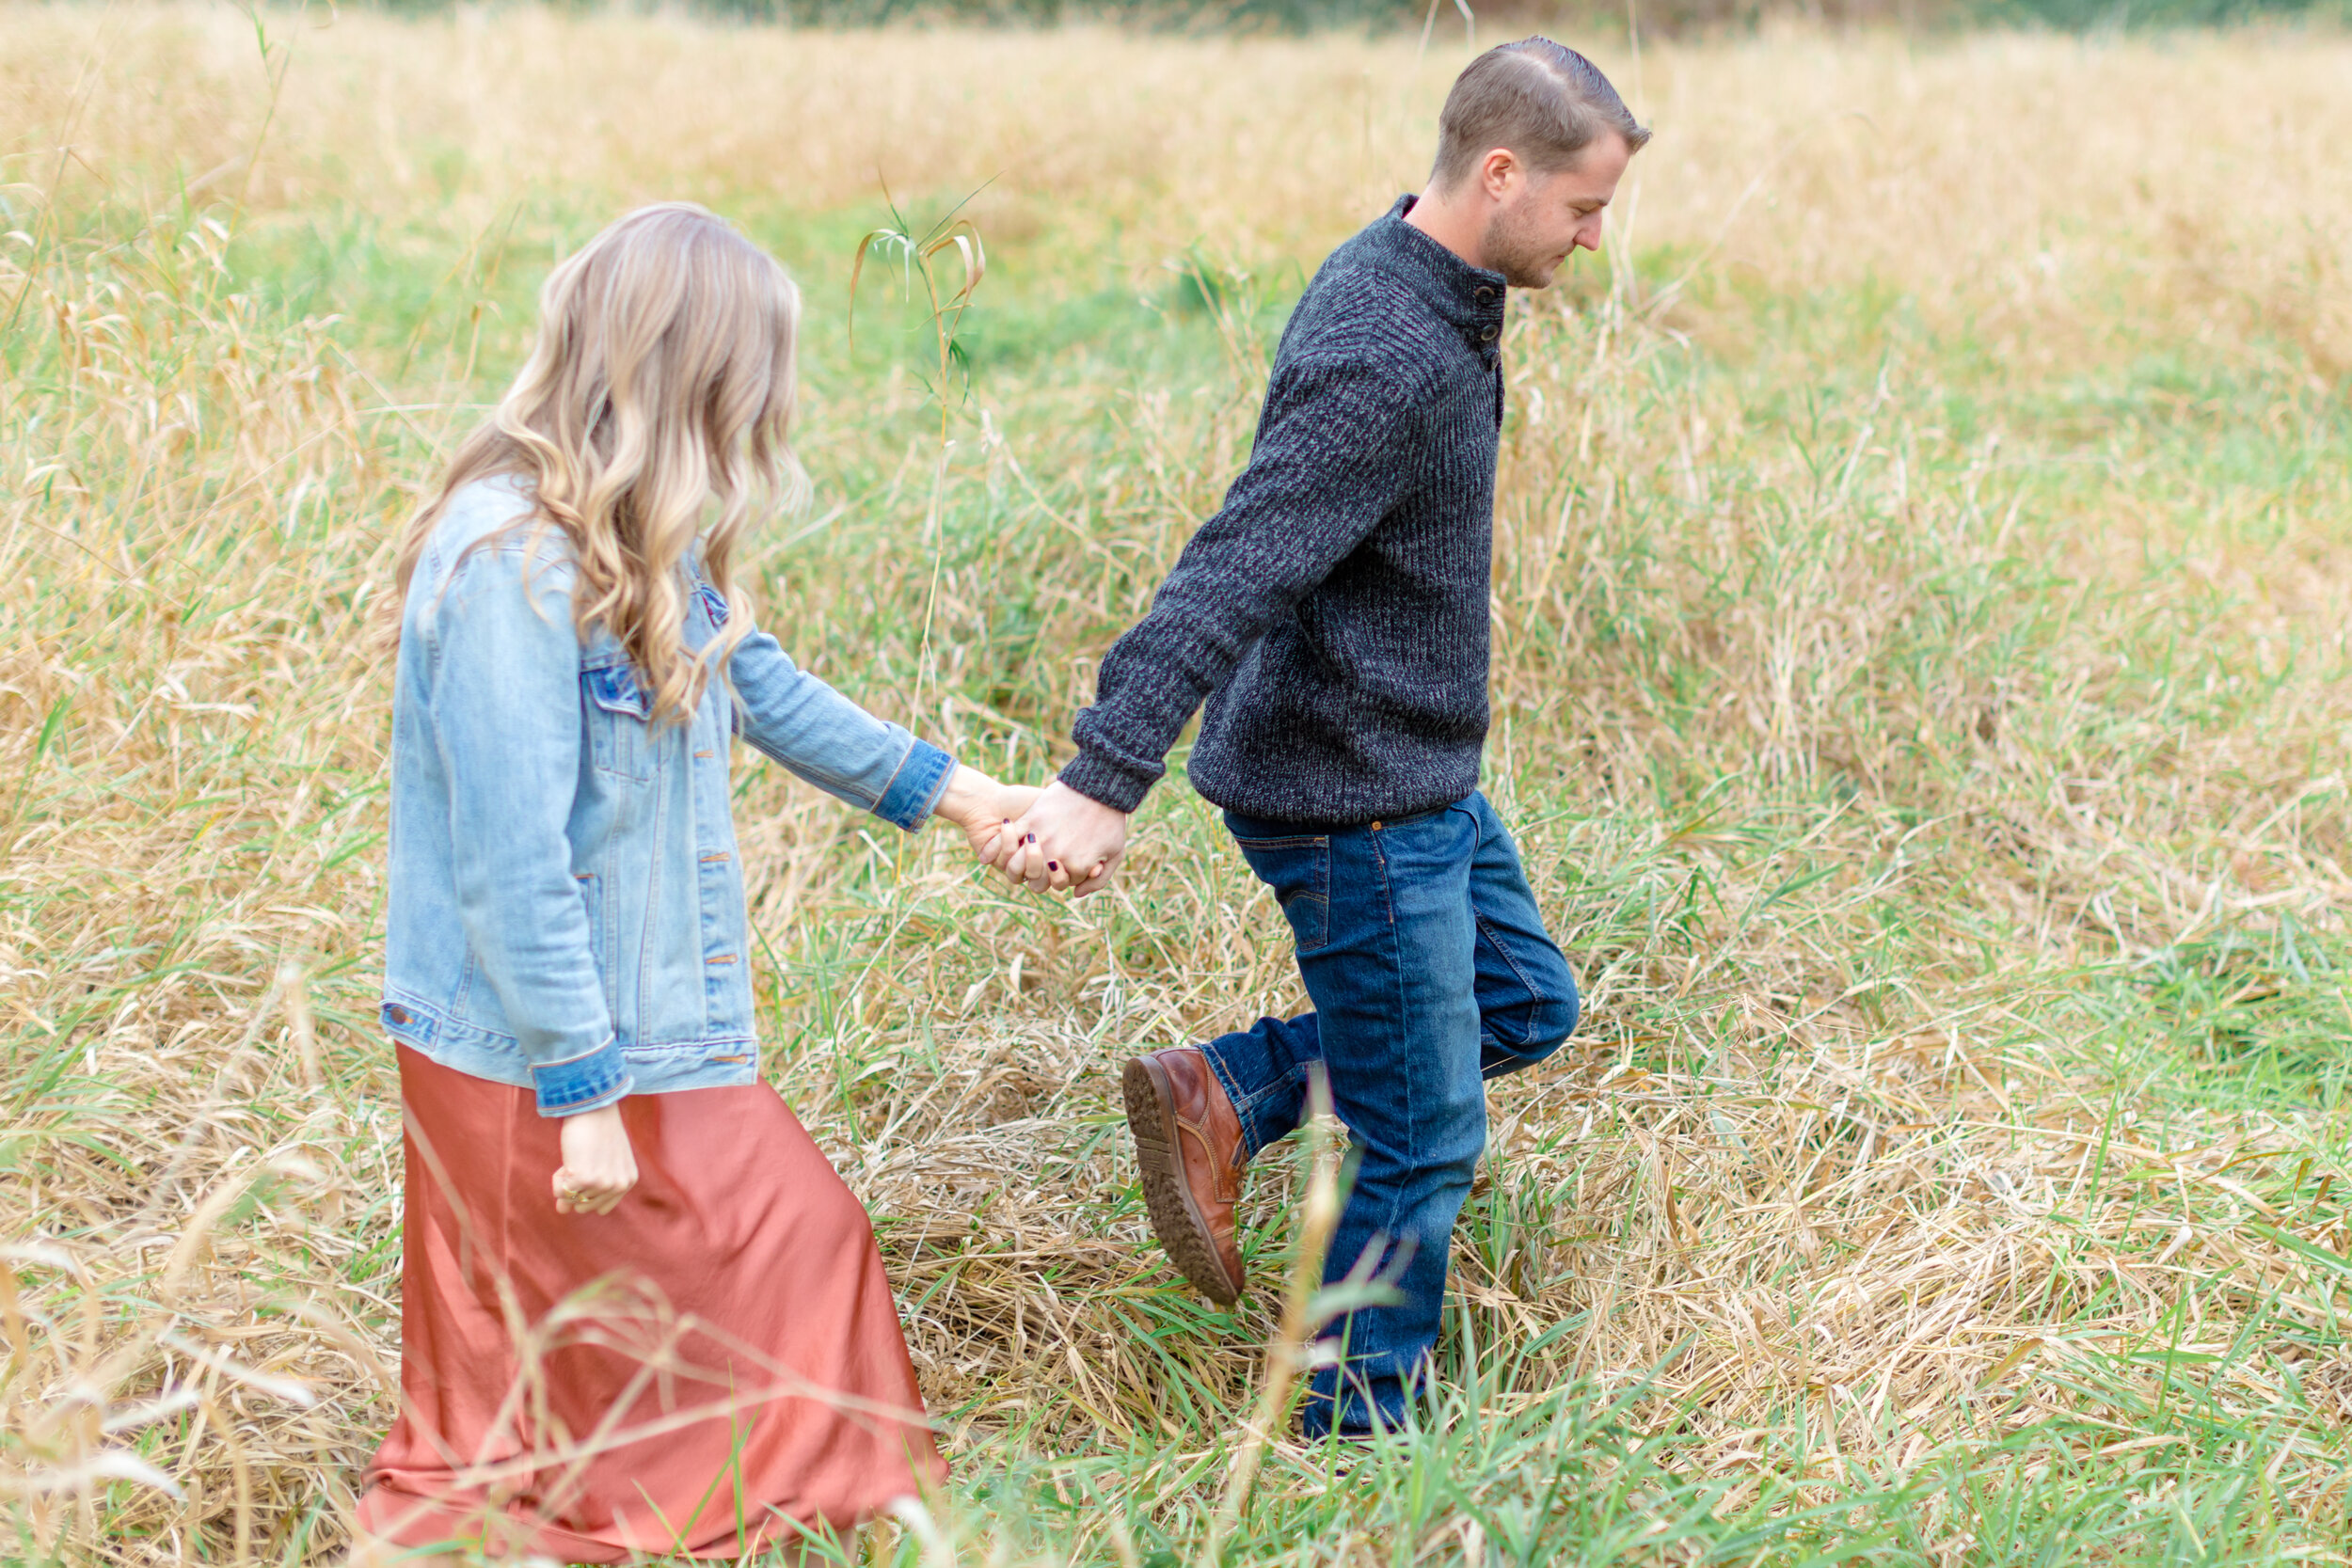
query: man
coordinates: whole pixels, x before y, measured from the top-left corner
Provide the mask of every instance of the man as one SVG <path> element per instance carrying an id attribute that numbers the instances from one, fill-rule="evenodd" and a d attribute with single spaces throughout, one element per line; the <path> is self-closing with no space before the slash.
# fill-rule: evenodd
<path id="1" fill-rule="evenodd" d="M 1286 911 L 1313 1013 L 1130 1060 L 1123 1086 L 1152 1227 L 1193 1284 L 1227 1305 L 1246 1287 L 1232 1223 L 1241 1169 L 1259 1149 L 1302 1124 L 1310 1073 L 1322 1070 L 1360 1160 L 1327 1266 L 1338 1279 L 1369 1255 L 1398 1295 L 1333 1324 L 1343 1359 L 1317 1371 L 1303 1419 L 1309 1435 L 1364 1433 L 1401 1422 L 1438 1331 L 1452 1230 L 1486 1139 L 1484 1080 L 1543 1060 L 1574 1031 L 1579 1001 L 1570 967 L 1545 930 L 1510 835 L 1476 787 L 1487 711 L 1492 499 L 1504 393 L 1498 351 L 1508 287 L 1544 289 L 1573 248 L 1599 249 L 1605 207 L 1647 133 L 1589 60 L 1540 36 L 1487 51 L 1452 87 L 1428 193 L 1406 198 L 1329 257 L 1301 298 L 1279 344 L 1250 462 L 1157 593 L 1152 610 L 1102 660 L 1096 700 L 1073 727 L 1079 752 L 1007 837 L 998 863 L 1033 886 L 1094 891 L 1123 851 L 1126 825 L 1197 705 L 1208 704 L 1188 771 Z"/>

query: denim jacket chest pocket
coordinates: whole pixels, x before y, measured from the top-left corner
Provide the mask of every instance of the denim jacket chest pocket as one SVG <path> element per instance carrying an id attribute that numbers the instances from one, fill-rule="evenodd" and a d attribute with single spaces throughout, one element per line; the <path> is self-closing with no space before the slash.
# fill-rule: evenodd
<path id="1" fill-rule="evenodd" d="M 651 733 L 651 693 L 645 689 L 625 650 L 614 648 L 584 657 L 580 669 L 583 723 L 595 769 L 609 777 L 637 783 L 650 782 L 655 772 L 656 752 Z"/>
<path id="2" fill-rule="evenodd" d="M 763 753 L 847 801 L 907 830 L 931 814 L 955 765 L 950 757 L 868 714 L 791 662 L 774 637 L 748 626 L 691 715 L 655 721 L 651 689 L 609 632 L 577 633 L 571 610 L 576 573 L 561 539 L 532 524 L 528 486 L 501 479 L 468 485 L 451 499 L 407 591 L 394 681 L 391 817 L 382 1021 L 394 1037 L 461 1072 L 534 1089 L 541 1115 L 563 1116 L 638 1094 L 754 1083 L 758 1075 L 748 956 L 753 952 L 732 827 L 727 732 L 731 717 Z M 685 606 L 684 641 L 698 653 L 729 619 L 724 596 L 699 584 Z"/>

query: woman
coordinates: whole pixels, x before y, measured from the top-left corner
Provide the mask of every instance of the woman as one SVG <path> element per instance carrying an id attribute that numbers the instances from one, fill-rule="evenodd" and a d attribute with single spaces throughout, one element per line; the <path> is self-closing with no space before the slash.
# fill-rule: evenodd
<path id="1" fill-rule="evenodd" d="M 729 570 L 741 532 L 795 473 L 786 441 L 794 401 L 798 293 L 774 261 L 707 211 L 673 203 L 630 213 L 558 268 L 544 289 L 538 341 L 494 416 L 467 440 L 402 547 L 384 1022 L 397 1043 L 407 1132 L 402 1415 L 371 1465 L 358 1520 L 364 1558 L 448 1546 L 602 1563 L 650 1551 L 734 1557 L 843 1528 L 942 1475 L 867 1216 L 758 1070 L 745 911 L 730 816 L 729 745 L 736 735 L 819 787 L 910 831 L 936 814 L 963 826 L 977 853 L 1036 793 L 1000 786 L 797 671 L 774 639 L 755 629 Z"/>

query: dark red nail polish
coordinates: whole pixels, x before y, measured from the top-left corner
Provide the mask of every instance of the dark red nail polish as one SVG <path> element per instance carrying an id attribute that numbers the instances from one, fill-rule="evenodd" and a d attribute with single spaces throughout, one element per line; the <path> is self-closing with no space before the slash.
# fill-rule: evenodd
<path id="1" fill-rule="evenodd" d="M 1049 861 L 1047 863 L 1049 871 L 1058 871 L 1059 868 L 1057 863 Z"/>

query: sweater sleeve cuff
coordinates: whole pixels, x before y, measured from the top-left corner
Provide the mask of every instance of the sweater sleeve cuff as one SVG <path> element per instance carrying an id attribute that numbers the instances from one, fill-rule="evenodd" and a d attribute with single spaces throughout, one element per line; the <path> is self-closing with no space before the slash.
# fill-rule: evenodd
<path id="1" fill-rule="evenodd" d="M 909 832 L 922 827 L 935 807 L 957 766 L 952 756 L 918 738 L 912 738 L 910 750 L 872 810 L 875 815 Z"/>
<path id="2" fill-rule="evenodd" d="M 1079 794 L 1126 814 L 1135 812 L 1159 775 L 1158 770 L 1137 769 L 1116 761 L 1098 752 L 1083 750 L 1057 773 L 1059 782 Z"/>
<path id="3" fill-rule="evenodd" d="M 586 1055 L 556 1063 L 532 1065 L 531 1070 L 540 1116 L 558 1118 L 599 1109 L 618 1101 L 633 1089 L 633 1078 L 628 1069 L 616 1037 Z"/>

